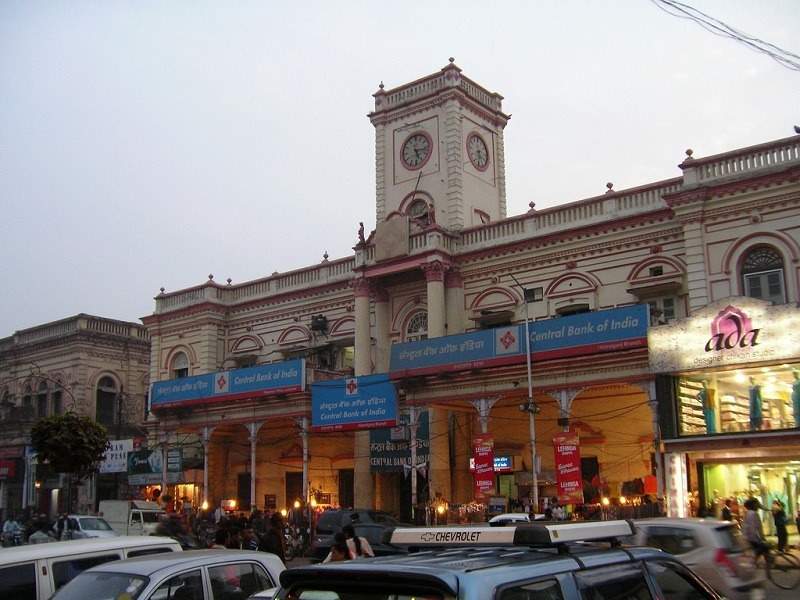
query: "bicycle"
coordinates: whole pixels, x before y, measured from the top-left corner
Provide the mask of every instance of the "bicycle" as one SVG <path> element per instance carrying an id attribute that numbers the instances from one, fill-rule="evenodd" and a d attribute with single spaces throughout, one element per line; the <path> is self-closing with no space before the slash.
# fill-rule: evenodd
<path id="1" fill-rule="evenodd" d="M 767 579 L 779 588 L 786 590 L 791 590 L 797 587 L 800 582 L 800 561 L 788 552 L 774 549 L 770 546 L 765 544 L 761 551 L 754 549 L 756 566 L 760 567 L 760 561 L 763 556 L 764 562 L 764 568 Z"/>

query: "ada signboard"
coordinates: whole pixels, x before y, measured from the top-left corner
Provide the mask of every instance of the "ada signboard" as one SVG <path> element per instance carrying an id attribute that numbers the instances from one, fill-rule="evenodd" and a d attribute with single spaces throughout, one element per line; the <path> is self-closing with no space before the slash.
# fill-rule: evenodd
<path id="1" fill-rule="evenodd" d="M 150 400 L 151 409 L 156 410 L 161 408 L 266 396 L 270 395 L 305 390 L 305 363 L 304 358 L 280 362 L 241 369 L 213 373 L 158 382 L 152 385 Z"/>
<path id="2" fill-rule="evenodd" d="M 160 448 L 141 450 L 127 453 L 128 476 L 129 484 L 134 485 L 144 485 L 162 482 L 163 455 Z M 182 448 L 172 448 L 167 451 L 167 483 L 179 483 L 182 473 Z"/>
<path id="3" fill-rule="evenodd" d="M 494 463 L 494 441 L 492 436 L 488 435 L 480 435 L 473 438 L 473 455 L 475 468 L 473 472 L 474 484 L 474 498 L 479 501 L 484 499 L 494 493 L 495 486 Z"/>
<path id="4" fill-rule="evenodd" d="M 392 345 L 391 351 L 390 374 L 392 378 L 478 368 L 489 366 L 524 362 L 526 354 L 525 325 L 521 324 Z M 560 358 L 643 347 L 647 346 L 648 308 L 645 304 L 579 314 L 555 319 L 536 321 L 529 324 L 532 357 L 536 360 Z"/>
<path id="5" fill-rule="evenodd" d="M 373 375 L 324 381 L 312 384 L 312 430 L 317 432 L 381 428 L 397 425 L 397 396 L 395 386 L 389 379 L 388 374 L 375 374 Z"/>
<path id="6" fill-rule="evenodd" d="M 709 305 L 688 318 L 675 321 L 667 325 L 651 328 L 648 335 L 649 352 L 651 369 L 658 373 L 671 373 L 767 361 L 795 360 L 800 342 L 800 311 L 793 305 L 773 305 L 769 302 L 752 298 L 732 297 Z"/>

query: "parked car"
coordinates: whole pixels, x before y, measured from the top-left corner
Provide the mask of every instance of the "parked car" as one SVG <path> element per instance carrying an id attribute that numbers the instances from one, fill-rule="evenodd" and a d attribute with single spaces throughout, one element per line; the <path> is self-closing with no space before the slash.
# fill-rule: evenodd
<path id="1" fill-rule="evenodd" d="M 72 539 L 99 538 L 118 537 L 119 533 L 115 531 L 107 521 L 101 517 L 88 515 L 68 515 L 65 531 L 62 539 Z"/>
<path id="2" fill-rule="evenodd" d="M 398 550 L 384 543 L 383 536 L 386 531 L 401 525 L 397 520 L 388 513 L 369 509 L 332 509 L 324 512 L 320 515 L 316 523 L 315 534 L 312 539 L 311 544 L 312 560 L 321 561 L 328 555 L 336 533 L 341 532 L 344 525 L 353 525 L 357 535 L 364 537 L 368 540 L 376 555 L 395 554 Z"/>
<path id="3" fill-rule="evenodd" d="M 52 600 L 107 600 L 111 598 L 127 598 L 135 600 L 245 600 L 258 591 L 274 587 L 278 584 L 280 574 L 285 568 L 283 562 L 274 554 L 252 551 L 222 550 L 197 550 L 182 552 L 165 562 L 162 557 L 150 556 L 104 564 L 83 572 L 66 585 L 54 596 Z"/>
<path id="4" fill-rule="evenodd" d="M 532 520 L 528 513 L 505 513 L 497 515 L 490 518 L 488 522 L 490 526 L 503 526 L 511 524 L 524 523 L 530 522 L 533 520 L 543 520 L 546 516 L 542 514 L 535 514 Z"/>
<path id="5" fill-rule="evenodd" d="M 762 570 L 756 569 L 752 558 L 744 553 L 746 546 L 737 525 L 731 522 L 711 519 L 687 518 L 676 519 L 664 518 L 635 520 L 636 534 L 628 538 L 633 544 L 658 548 L 674 556 L 707 582 L 722 595 L 731 600 L 760 600 L 765 597 L 764 584 L 765 578 Z"/>
<path id="6" fill-rule="evenodd" d="M 721 596 L 672 555 L 651 548 L 617 547 L 616 541 L 633 533 L 633 526 L 627 521 L 598 522 L 536 522 L 497 527 L 466 526 L 396 529 L 389 535 L 391 543 L 417 549 L 406 554 L 298 567 L 281 572 L 279 590 L 260 593 L 257 600 L 374 600 L 422 598 L 428 599 L 491 600 L 584 600 L 588 599 L 663 600 L 721 600 Z"/>
<path id="7" fill-rule="evenodd" d="M 30 545 L 3 549 L 0 553 L 0 598 L 6 599 L 45 600 L 50 598 L 53 593 L 83 571 L 99 564 L 137 556 L 182 551 L 179 543 L 169 538 L 134 536 L 117 536 L 109 538 L 94 538 Z"/>

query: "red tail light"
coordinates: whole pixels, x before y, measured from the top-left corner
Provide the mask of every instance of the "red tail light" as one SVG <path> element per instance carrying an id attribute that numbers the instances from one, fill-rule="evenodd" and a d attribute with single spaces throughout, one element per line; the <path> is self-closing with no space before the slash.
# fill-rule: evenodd
<path id="1" fill-rule="evenodd" d="M 724 548 L 720 548 L 716 551 L 714 559 L 716 564 L 721 568 L 727 571 L 731 576 L 735 577 L 737 576 L 736 567 L 734 563 Z"/>

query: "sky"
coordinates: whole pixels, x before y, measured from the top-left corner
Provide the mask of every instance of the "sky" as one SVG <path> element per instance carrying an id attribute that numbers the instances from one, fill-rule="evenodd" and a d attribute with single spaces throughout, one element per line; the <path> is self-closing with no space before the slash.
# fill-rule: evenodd
<path id="1" fill-rule="evenodd" d="M 160 286 L 172 291 L 206 282 L 208 274 L 236 283 L 317 263 L 327 251 L 332 259 L 352 255 L 360 220 L 369 232 L 375 225 L 374 130 L 367 117 L 380 81 L 389 89 L 440 70 L 452 55 L 467 77 L 504 96 L 504 111 L 513 115 L 505 131 L 508 215 L 524 213 L 532 200 L 538 209 L 599 195 L 611 181 L 617 190 L 677 176 L 687 147 L 699 157 L 793 135 L 792 126 L 800 123 L 800 74 L 730 40 L 714 36 L 692 22 L 667 15 L 648 0 L 479 2 L 470 0 L 391 3 L 366 2 L 170 1 L 3 0 L 0 4 L 0 239 L 0 336 L 82 312 L 132 321 L 152 313 Z M 799 54 L 800 4 L 797 0 L 685 0 L 690 4 L 741 30 Z"/>

